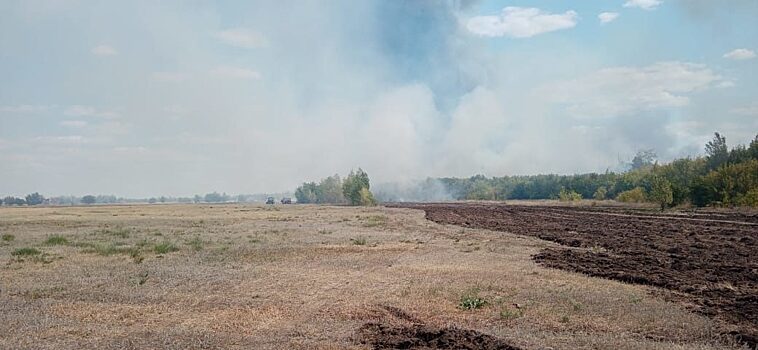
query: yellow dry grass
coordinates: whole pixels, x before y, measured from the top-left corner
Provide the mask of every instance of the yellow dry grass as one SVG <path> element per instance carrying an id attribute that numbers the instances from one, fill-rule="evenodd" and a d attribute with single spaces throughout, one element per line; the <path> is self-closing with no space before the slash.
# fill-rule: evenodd
<path id="1" fill-rule="evenodd" d="M 401 322 L 384 307 L 395 307 L 430 325 L 464 327 L 494 335 L 527 349 L 734 349 L 716 339 L 713 322 L 651 295 L 648 288 L 542 268 L 531 261 L 530 256 L 551 243 L 509 234 L 439 225 L 424 220 L 423 212 L 403 209 L 312 206 L 198 205 L 147 205 L 0 209 L 0 234 L 14 234 L 15 240 L 0 242 L 0 349 L 147 349 L 281 349 L 366 349 L 355 340 L 355 331 L 368 321 Z M 486 306 L 475 310 L 463 310 L 458 307 L 461 296 L 471 294 L 487 300 Z M 37 256 L 12 256 L 12 251 L 31 246 L 43 252 Z M 159 255 L 153 248 L 158 244 L 171 243 L 180 250 Z M 53 234 L 65 237 L 69 244 L 46 245 L 45 240 Z"/>

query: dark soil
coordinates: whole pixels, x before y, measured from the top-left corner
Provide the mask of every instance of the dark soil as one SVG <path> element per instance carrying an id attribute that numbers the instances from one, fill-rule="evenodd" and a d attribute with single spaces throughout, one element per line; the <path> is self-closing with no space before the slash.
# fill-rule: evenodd
<path id="1" fill-rule="evenodd" d="M 357 341 L 362 344 L 370 345 L 374 349 L 472 349 L 495 350 L 521 350 L 509 345 L 500 338 L 472 330 L 450 327 L 440 328 L 427 325 L 419 319 L 396 307 L 385 305 L 378 306 L 376 320 L 363 325 L 357 332 Z"/>
<path id="2" fill-rule="evenodd" d="M 471 330 L 452 328 L 437 328 L 416 324 L 408 326 L 393 326 L 377 323 L 367 323 L 359 329 L 358 333 L 362 344 L 368 344 L 374 349 L 448 349 L 519 350 L 509 345 L 499 338 Z"/>
<path id="3" fill-rule="evenodd" d="M 734 212 L 705 212 L 663 213 L 652 211 L 623 208 L 497 205 L 464 203 L 442 204 L 404 204 L 400 206 L 425 210 L 427 219 L 440 223 L 502 231 L 531 236 L 561 244 L 566 248 L 549 248 L 534 256 L 535 261 L 549 267 L 563 269 L 626 282 L 656 286 L 672 290 L 671 297 L 697 306 L 697 311 L 721 321 L 726 331 L 754 348 L 758 337 L 758 215 Z"/>

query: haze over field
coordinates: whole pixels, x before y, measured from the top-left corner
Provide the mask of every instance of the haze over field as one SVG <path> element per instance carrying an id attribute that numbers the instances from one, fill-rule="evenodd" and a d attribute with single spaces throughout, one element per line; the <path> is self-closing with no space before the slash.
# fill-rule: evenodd
<path id="1" fill-rule="evenodd" d="M 316 179 L 362 166 L 377 183 L 450 176 L 601 172 L 643 149 L 654 149 L 662 161 L 699 153 L 716 130 L 727 136 L 730 144 L 749 143 L 758 132 L 758 1 L 748 0 L 466 1 L 227 1 L 216 3 L 196 1 L 0 1 L 0 194 L 24 194 L 36 191 L 51 194 L 111 193 L 122 196 L 186 195 L 209 192 L 251 193 L 290 190 L 306 179 Z"/>

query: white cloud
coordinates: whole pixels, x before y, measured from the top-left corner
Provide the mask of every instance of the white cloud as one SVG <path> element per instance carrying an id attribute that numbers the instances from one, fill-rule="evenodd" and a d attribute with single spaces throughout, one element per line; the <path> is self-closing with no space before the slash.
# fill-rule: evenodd
<path id="1" fill-rule="evenodd" d="M 119 117 L 118 113 L 111 111 L 102 111 L 90 106 L 74 105 L 69 107 L 64 111 L 64 115 L 68 116 L 81 117 L 99 117 L 109 119 L 114 119 Z"/>
<path id="2" fill-rule="evenodd" d="M 758 104 L 755 105 L 742 107 L 735 108 L 730 111 L 733 114 L 741 115 L 743 116 L 758 117 Z"/>
<path id="3" fill-rule="evenodd" d="M 62 121 L 59 123 L 61 126 L 73 128 L 82 128 L 87 126 L 89 124 L 85 121 L 81 120 L 64 120 L 66 121 Z"/>
<path id="4" fill-rule="evenodd" d="M 598 19 L 600 20 L 601 24 L 604 24 L 609 23 L 617 19 L 620 15 L 619 13 L 613 12 L 603 12 L 598 15 Z"/>
<path id="5" fill-rule="evenodd" d="M 257 72 L 246 68 L 229 66 L 218 66 L 210 71 L 211 75 L 217 78 L 240 79 L 259 79 L 261 75 Z"/>
<path id="6" fill-rule="evenodd" d="M 33 113 L 44 112 L 49 110 L 50 106 L 36 105 L 19 105 L 15 106 L 0 106 L 0 113 Z"/>
<path id="7" fill-rule="evenodd" d="M 98 56 L 110 56 L 117 55 L 118 53 L 116 49 L 111 46 L 107 45 L 100 45 L 91 49 L 91 53 Z"/>
<path id="8" fill-rule="evenodd" d="M 87 142 L 88 140 L 82 136 L 78 135 L 73 135 L 69 136 L 44 136 L 36 137 L 35 141 L 39 143 L 51 145 L 63 145 L 82 144 Z"/>
<path id="9" fill-rule="evenodd" d="M 579 17 L 575 11 L 568 11 L 562 14 L 551 14 L 536 8 L 506 7 L 499 16 L 481 16 L 470 18 L 467 24 L 467 29 L 471 32 L 478 35 L 490 37 L 498 37 L 505 36 L 517 38 L 526 38 L 545 33 L 574 27 Z"/>
<path id="10" fill-rule="evenodd" d="M 260 48 L 268 45 L 267 39 L 260 33 L 243 28 L 234 28 L 215 33 L 217 38 L 226 44 L 237 47 L 244 48 Z"/>
<path id="11" fill-rule="evenodd" d="M 552 96 L 553 101 L 564 104 L 576 117 L 610 117 L 634 113 L 640 111 L 687 106 L 690 101 L 686 94 L 718 86 L 724 79 L 703 65 L 679 62 L 661 62 L 644 67 L 618 67 L 603 69 L 578 79 L 556 83 L 541 89 L 540 93 Z"/>
<path id="12" fill-rule="evenodd" d="M 752 59 L 756 57 L 756 53 L 753 51 L 748 49 L 740 48 L 741 49 L 736 49 L 723 55 L 724 58 L 735 60 L 745 60 Z"/>
<path id="13" fill-rule="evenodd" d="M 151 74 L 151 80 L 159 82 L 182 82 L 188 79 L 186 74 L 178 72 L 155 72 Z"/>
<path id="14" fill-rule="evenodd" d="M 114 147 L 112 150 L 117 153 L 122 154 L 142 154 L 147 152 L 149 150 L 145 147 L 141 146 L 123 146 L 119 147 Z"/>
<path id="15" fill-rule="evenodd" d="M 664 2 L 660 0 L 628 0 L 623 6 L 628 8 L 633 7 L 642 8 L 640 9 L 648 10 L 652 10 L 656 8 Z"/>

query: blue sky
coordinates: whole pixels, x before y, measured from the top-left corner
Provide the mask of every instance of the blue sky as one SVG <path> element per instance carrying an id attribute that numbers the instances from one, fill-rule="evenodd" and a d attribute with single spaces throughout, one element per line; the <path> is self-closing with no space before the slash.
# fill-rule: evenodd
<path id="1" fill-rule="evenodd" d="M 462 176 L 605 171 L 642 149 L 654 148 L 662 161 L 699 153 L 714 131 L 723 132 L 730 144 L 746 143 L 758 133 L 758 2 L 747 0 L 723 2 L 705 0 L 489 1 L 192 1 L 159 1 L 101 2 L 79 0 L 0 1 L 0 193 L 17 195 L 38 191 L 51 195 L 109 193 L 126 196 L 183 195 L 213 191 L 236 193 L 269 192 L 291 189 L 301 182 L 362 166 L 376 182 L 403 181 L 434 176 Z"/>

